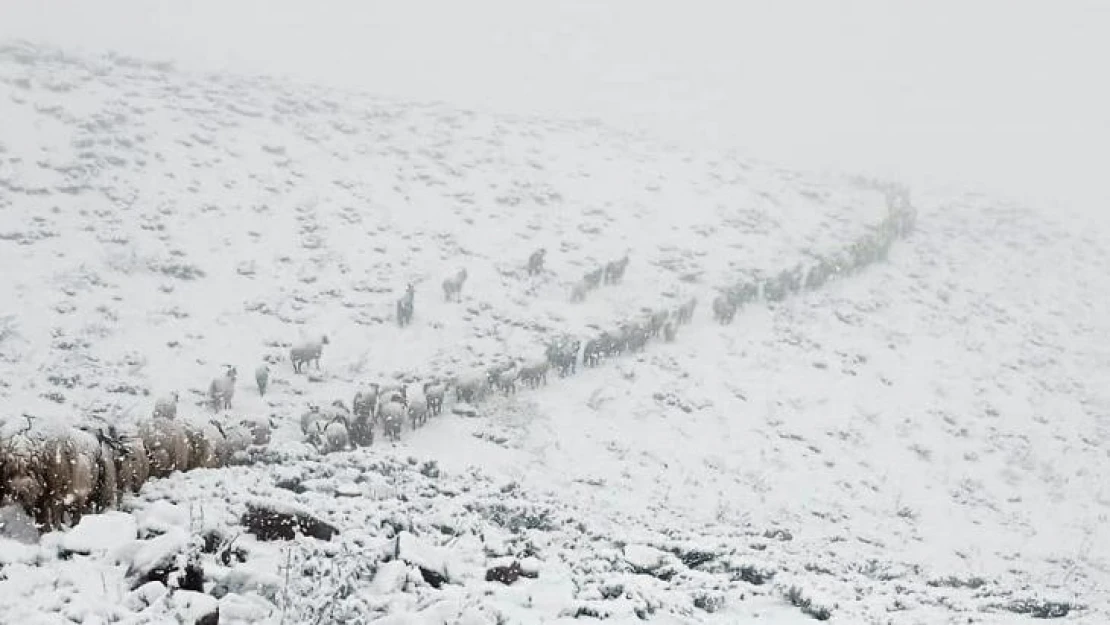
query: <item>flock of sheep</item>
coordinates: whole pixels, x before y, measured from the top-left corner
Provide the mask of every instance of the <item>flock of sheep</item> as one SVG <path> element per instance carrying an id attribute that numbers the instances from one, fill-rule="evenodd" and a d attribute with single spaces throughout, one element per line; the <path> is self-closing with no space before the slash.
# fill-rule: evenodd
<path id="1" fill-rule="evenodd" d="M 324 408 L 312 403 L 300 419 L 304 438 L 324 453 L 347 450 L 373 444 L 375 426 L 390 440 L 398 440 L 406 419 L 414 430 L 426 423 L 429 415 L 439 415 L 450 390 L 456 403 L 471 407 L 496 392 L 508 395 L 516 392 L 519 385 L 535 388 L 547 382 L 547 375 L 553 368 L 561 378 L 576 373 L 578 366 L 595 367 L 607 358 L 642 351 L 651 338 L 674 342 L 679 327 L 691 322 L 699 301 L 692 296 L 676 305 L 645 311 L 589 338 L 562 335 L 547 342 L 543 355 L 532 358 L 515 358 L 464 373 L 421 381 L 416 379 L 390 384 L 372 383 L 356 391 L 350 409 L 341 399 Z M 885 258 L 895 239 L 912 231 L 917 217 L 904 190 L 891 186 L 887 190 L 888 214 L 865 235 L 838 253 L 817 257 L 809 267 L 800 265 L 763 279 L 753 278 L 721 289 L 712 303 L 713 318 L 722 324 L 730 324 L 739 308 L 759 299 L 776 303 L 792 293 L 819 288 L 834 277 L 857 271 L 869 264 Z M 603 284 L 619 284 L 630 262 L 627 254 L 592 270 L 573 285 L 571 300 L 581 302 L 585 294 Z M 299 362 L 318 361 L 325 338 L 292 348 L 290 356 L 297 371 Z M 442 283 L 445 301 L 458 300 L 468 273 L 463 268 Z M 412 320 L 414 288 L 410 283 L 404 296 L 397 302 L 398 323 L 403 326 Z M 546 251 L 540 248 L 530 255 L 526 267 L 528 275 L 542 273 Z"/>
<path id="2" fill-rule="evenodd" d="M 245 460 L 244 454 L 250 447 L 269 443 L 270 429 L 268 421 L 245 419 L 227 423 L 176 418 L 176 396 L 157 401 L 154 415 L 129 432 L 122 432 L 115 425 L 96 429 L 63 427 L 38 423 L 33 417 L 25 417 L 25 423 L 9 423 L 0 436 L 0 503 L 21 505 L 44 531 L 48 531 L 66 524 L 75 525 L 83 515 L 116 507 L 124 493 L 136 493 L 148 479 L 168 476 L 175 471 L 226 466 L 236 460 Z"/>
<path id="3" fill-rule="evenodd" d="M 252 418 L 215 420 L 177 418 L 177 392 L 155 401 L 152 415 L 128 433 L 112 425 L 95 429 L 49 428 L 26 416 L 26 423 L 10 422 L 0 431 L 0 505 L 19 504 L 46 530 L 77 522 L 83 514 L 116 507 L 123 493 L 137 492 L 147 479 L 198 468 L 214 468 L 249 459 L 249 450 L 269 444 L 271 422 Z M 453 376 L 423 381 L 412 379 L 390 384 L 370 383 L 356 391 L 349 407 L 340 399 L 325 407 L 311 403 L 299 421 L 305 439 L 323 454 L 373 445 L 375 427 L 389 440 L 398 440 L 406 420 L 414 430 L 441 413 L 450 390 L 460 413 L 496 392 L 513 394 L 521 384 L 533 388 L 546 384 L 548 372 L 554 369 L 561 378 L 576 373 L 578 364 L 591 368 L 607 358 L 642 351 L 652 337 L 674 342 L 679 326 L 691 323 L 699 300 L 692 296 L 675 306 L 649 310 L 586 339 L 564 335 L 548 341 L 543 354 L 531 359 L 518 358 Z M 799 266 L 762 279 L 753 277 L 720 291 L 712 303 L 713 317 L 722 324 L 730 324 L 739 308 L 760 298 L 773 302 L 804 289 L 817 289 L 832 278 L 884 258 L 894 240 L 913 230 L 917 215 L 903 189 L 887 187 L 888 216 L 862 238 L 836 254 L 818 257 L 810 267 Z M 601 284 L 619 284 L 630 261 L 627 254 L 587 273 L 572 289 L 571 300 L 578 301 Z M 215 412 L 231 408 L 238 376 L 235 366 L 228 366 L 224 374 L 209 383 L 207 399 Z M 327 336 L 292 346 L 288 356 L 295 374 L 314 364 L 318 370 Z M 397 322 L 403 327 L 412 321 L 415 289 L 411 283 L 396 304 Z M 442 283 L 445 300 L 458 300 L 468 275 L 463 268 Z M 270 378 L 270 368 L 264 363 L 254 371 L 259 395 L 266 395 Z M 528 258 L 527 271 L 532 276 L 542 272 L 546 250 L 539 249 Z"/>

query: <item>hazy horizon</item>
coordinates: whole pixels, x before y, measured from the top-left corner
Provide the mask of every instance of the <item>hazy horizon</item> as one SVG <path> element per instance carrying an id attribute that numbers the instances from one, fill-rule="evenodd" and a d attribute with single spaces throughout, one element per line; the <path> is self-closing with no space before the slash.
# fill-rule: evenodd
<path id="1" fill-rule="evenodd" d="M 862 0 L 832 4 L 809 1 L 767 2 L 561 2 L 554 5 L 493 0 L 457 4 L 434 0 L 395 4 L 341 1 L 312 3 L 246 1 L 238 3 L 114 0 L 93 5 L 71 2 L 45 3 L 8 2 L 0 39 L 24 39 L 76 49 L 107 50 L 174 62 L 187 69 L 270 73 L 398 97 L 440 100 L 462 106 L 502 112 L 595 116 L 612 123 L 637 126 L 689 143 L 733 147 L 745 154 L 795 166 L 878 173 L 920 184 L 959 184 L 1044 205 L 1074 206 L 1099 217 L 1110 196 L 1097 177 L 1110 160 L 1110 88 L 1097 78 L 1110 50 L 1099 34 L 1110 31 L 1110 5 L 1075 1 L 1049 4 L 990 1 L 963 3 L 945 0 L 926 5 Z"/>

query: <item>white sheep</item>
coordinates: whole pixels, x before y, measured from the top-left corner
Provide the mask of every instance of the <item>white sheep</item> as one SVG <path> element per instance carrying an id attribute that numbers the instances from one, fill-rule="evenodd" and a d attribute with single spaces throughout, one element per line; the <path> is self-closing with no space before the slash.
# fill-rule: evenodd
<path id="1" fill-rule="evenodd" d="M 223 423 L 211 422 L 219 432 L 220 436 L 215 447 L 216 455 L 221 466 L 244 463 L 245 458 L 241 457 L 257 439 L 249 421 L 242 420 L 237 422 Z"/>
<path id="2" fill-rule="evenodd" d="M 452 278 L 445 279 L 442 284 L 445 300 L 450 301 L 453 297 L 457 301 L 461 301 L 461 291 L 467 278 L 467 270 L 464 268 L 458 271 Z"/>
<path id="3" fill-rule="evenodd" d="M 179 394 L 176 390 L 165 396 L 161 397 L 156 400 L 153 410 L 153 416 L 157 418 L 163 418 L 172 419 L 176 417 Z"/>
<path id="4" fill-rule="evenodd" d="M 100 442 L 93 434 L 83 430 L 67 429 L 68 430 L 50 438 L 46 441 L 53 449 L 49 449 L 46 456 L 47 466 L 56 470 L 58 479 L 53 485 L 48 475 L 47 497 L 60 497 L 62 507 L 68 514 L 68 519 L 71 524 L 76 524 L 85 513 L 94 510 L 98 497 L 98 489 L 101 485 Z M 114 483 L 103 485 L 113 491 L 117 488 Z M 56 465 L 67 465 L 62 468 Z"/>
<path id="5" fill-rule="evenodd" d="M 480 370 L 471 372 L 461 377 L 455 385 L 456 400 L 470 403 L 481 400 L 485 394 L 488 388 L 488 380 L 485 372 Z"/>
<path id="6" fill-rule="evenodd" d="M 395 441 L 400 439 L 400 434 L 406 411 L 406 407 L 400 401 L 392 401 L 380 407 L 379 412 L 379 417 L 382 421 L 384 431 L 387 437 Z"/>
<path id="7" fill-rule="evenodd" d="M 376 413 L 379 390 L 379 385 L 375 383 L 369 384 L 369 389 L 359 389 L 356 393 L 352 401 L 352 411 L 357 418 L 373 418 Z"/>
<path id="8" fill-rule="evenodd" d="M 351 449 L 350 438 L 346 420 L 337 416 L 329 421 L 324 425 L 321 437 L 322 443 L 320 449 L 321 453 L 330 453 L 340 451 L 347 451 Z"/>
<path id="9" fill-rule="evenodd" d="M 403 405 L 407 405 L 407 390 L 404 385 L 394 384 L 380 387 L 377 397 L 377 402 L 376 415 L 380 417 L 382 408 L 387 405 L 394 402 L 398 402 Z"/>
<path id="10" fill-rule="evenodd" d="M 234 395 L 237 376 L 237 369 L 233 366 L 229 366 L 223 376 L 213 379 L 210 384 L 208 394 L 214 410 L 227 409 L 231 409 L 231 401 Z"/>
<path id="11" fill-rule="evenodd" d="M 60 510 L 56 520 L 44 502 L 47 489 L 43 445 L 41 440 L 23 433 L 19 433 L 0 441 L 0 505 L 13 504 L 21 505 L 26 512 L 34 516 L 37 524 L 48 530 L 60 523 Z"/>
<path id="12" fill-rule="evenodd" d="M 251 444 L 258 446 L 268 445 L 272 437 L 272 424 L 269 419 L 258 417 L 245 417 L 240 420 L 240 424 L 250 433 L 251 439 Z"/>
<path id="13" fill-rule="evenodd" d="M 307 410 L 300 416 L 300 424 L 301 430 L 307 441 L 315 446 L 319 443 L 319 437 L 323 429 L 322 425 L 318 425 L 318 423 L 326 420 L 327 416 L 321 412 L 320 408 L 317 404 L 309 403 Z"/>
<path id="14" fill-rule="evenodd" d="M 319 340 L 306 342 L 293 346 L 290 350 L 290 358 L 295 373 L 300 373 L 302 364 L 308 364 L 315 363 L 317 369 L 320 369 L 320 358 L 322 354 L 323 346 L 330 344 L 327 335 L 322 335 Z"/>
<path id="15" fill-rule="evenodd" d="M 543 270 L 546 251 L 544 248 L 539 248 L 530 255 L 527 265 L 527 273 L 530 275 L 540 274 Z"/>
<path id="16" fill-rule="evenodd" d="M 118 452 L 118 447 L 115 441 L 105 436 L 102 432 L 97 432 L 98 450 L 97 460 L 98 466 L 98 481 L 96 491 L 96 503 L 98 511 L 115 509 L 120 501 L 121 492 L 119 488 L 119 483 L 116 459 Z"/>
<path id="17" fill-rule="evenodd" d="M 498 389 L 507 394 L 515 393 L 516 389 L 516 381 L 520 375 L 520 372 L 514 364 L 513 366 L 503 371 L 498 372 L 495 377 L 496 385 Z"/>
<path id="18" fill-rule="evenodd" d="M 425 397 L 417 395 L 409 400 L 408 409 L 409 416 L 414 430 L 426 423 L 429 409 L 428 402 Z"/>
<path id="19" fill-rule="evenodd" d="M 184 423 L 184 429 L 188 443 L 188 459 L 187 470 L 192 470 L 200 468 L 217 468 L 223 465 L 217 451 L 217 446 L 223 444 L 224 435 L 214 423 L 190 420 Z"/>
<path id="20" fill-rule="evenodd" d="M 539 386 L 540 382 L 547 383 L 547 373 L 550 367 L 550 363 L 545 359 L 532 362 L 520 368 L 520 380 L 525 384 L 534 388 Z"/>
<path id="21" fill-rule="evenodd" d="M 142 438 L 137 435 L 130 436 L 115 437 L 117 442 L 115 454 L 117 481 L 120 492 L 138 493 L 143 485 L 150 477 L 150 462 L 147 451 Z"/>
<path id="22" fill-rule="evenodd" d="M 671 320 L 666 322 L 663 327 L 664 340 L 667 342 L 674 342 L 677 334 L 677 326 L 675 321 Z"/>
<path id="23" fill-rule="evenodd" d="M 139 435 L 147 452 L 149 460 L 149 472 L 151 477 L 165 477 L 176 471 L 185 471 L 188 466 L 188 438 L 181 422 L 161 419 L 146 421 L 139 426 Z"/>
<path id="24" fill-rule="evenodd" d="M 269 368 L 265 363 L 257 367 L 255 371 L 255 379 L 260 396 L 264 396 L 266 392 L 268 385 L 270 373 Z"/>
<path id="25" fill-rule="evenodd" d="M 403 327 L 411 323 L 414 312 L 414 284 L 408 283 L 405 294 L 396 301 L 396 314 L 398 325 Z"/>
<path id="26" fill-rule="evenodd" d="M 424 386 L 424 395 L 427 401 L 429 409 L 432 415 L 437 415 L 441 413 L 444 398 L 446 391 L 446 386 L 440 382 L 427 382 Z"/>

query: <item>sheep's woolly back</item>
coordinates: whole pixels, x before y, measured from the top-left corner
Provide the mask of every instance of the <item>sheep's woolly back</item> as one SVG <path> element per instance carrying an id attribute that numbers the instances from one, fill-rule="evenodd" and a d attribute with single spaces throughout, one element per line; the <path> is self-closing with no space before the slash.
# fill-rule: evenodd
<path id="1" fill-rule="evenodd" d="M 38 505 L 45 491 L 45 480 L 42 461 L 43 447 L 41 442 L 24 435 L 16 435 L 0 439 L 0 493 L 3 497 L 0 502 L 9 501 L 22 504 L 27 507 L 34 507 Z"/>

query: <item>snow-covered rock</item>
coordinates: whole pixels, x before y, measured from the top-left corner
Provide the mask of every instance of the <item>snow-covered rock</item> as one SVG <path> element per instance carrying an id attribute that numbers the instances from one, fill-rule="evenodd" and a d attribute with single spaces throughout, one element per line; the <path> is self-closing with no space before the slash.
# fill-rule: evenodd
<path id="1" fill-rule="evenodd" d="M 172 593 L 167 602 L 170 608 L 174 613 L 179 622 L 191 625 L 218 625 L 220 621 L 220 608 L 219 603 L 214 597 L 198 592 L 180 590 Z"/>
<path id="2" fill-rule="evenodd" d="M 62 547 L 69 551 L 82 554 L 87 554 L 97 551 L 111 551 L 127 544 L 137 538 L 137 523 L 134 515 L 116 511 L 108 511 L 101 514 L 84 516 L 74 528 L 67 532 L 62 541 Z"/>

